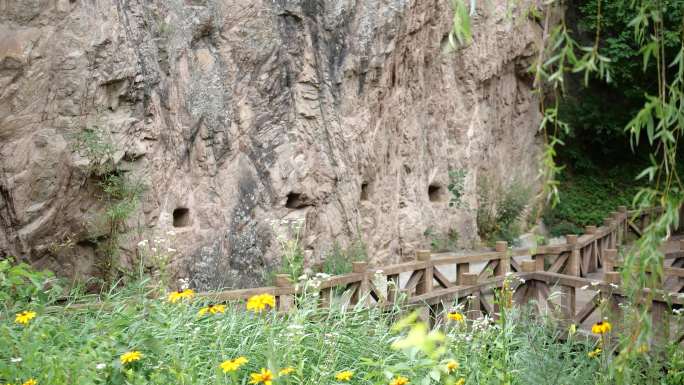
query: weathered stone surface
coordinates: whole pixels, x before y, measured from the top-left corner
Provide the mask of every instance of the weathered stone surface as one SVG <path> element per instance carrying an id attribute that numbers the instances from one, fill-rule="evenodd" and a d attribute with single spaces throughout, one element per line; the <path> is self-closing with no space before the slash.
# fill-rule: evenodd
<path id="1" fill-rule="evenodd" d="M 133 1 L 97 0 L 0 0 L 0 255 L 16 255 L 69 276 L 97 275 L 98 256 L 91 227 L 105 207 L 89 169 L 92 164 L 74 149 L 74 138 L 85 128 L 97 125 L 110 135 L 118 150 L 111 160 L 132 179 L 144 182 L 146 189 L 138 210 L 128 221 L 128 237 L 122 241 L 122 265 L 132 264 L 136 244 L 142 239 L 163 236 L 172 229 L 175 233 L 174 271 L 202 287 L 254 285 L 278 255 L 271 220 L 305 220 L 303 240 L 311 259 L 320 259 L 336 240 L 344 243 L 360 234 L 375 262 L 390 262 L 412 257 L 414 249 L 426 246 L 425 229 L 444 234 L 453 227 L 464 240 L 475 238 L 476 180 L 485 172 L 502 183 L 535 181 L 539 148 L 535 133 L 540 117 L 526 69 L 534 54 L 540 27 L 501 2 L 484 2 L 474 17 L 474 43 L 451 54 L 445 50 L 452 15 L 447 1 L 410 0 L 141 0 Z M 449 208 L 448 171 L 466 169 L 464 198 L 468 208 Z"/>

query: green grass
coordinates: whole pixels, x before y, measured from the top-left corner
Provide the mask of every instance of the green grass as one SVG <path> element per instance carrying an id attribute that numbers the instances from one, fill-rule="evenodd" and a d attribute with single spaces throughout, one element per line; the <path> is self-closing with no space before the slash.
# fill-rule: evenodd
<path id="1" fill-rule="evenodd" d="M 389 384 L 396 375 L 406 376 L 414 384 L 454 384 L 461 379 L 467 384 L 564 384 L 581 385 L 614 383 L 607 355 L 597 359 L 586 355 L 596 347 L 596 342 L 555 326 L 550 320 L 532 314 L 528 309 L 506 309 L 498 321 L 482 320 L 442 325 L 428 334 L 418 323 L 399 321 L 398 308 L 385 312 L 374 309 L 320 309 L 312 296 L 299 297 L 297 309 L 287 314 L 270 311 L 258 314 L 247 311 L 243 302 L 230 303 L 224 314 L 199 316 L 197 311 L 209 302 L 198 298 L 170 304 L 157 288 L 149 288 L 150 281 L 144 280 L 99 296 L 96 304 L 93 297 L 71 297 L 69 303 L 90 303 L 90 307 L 54 306 L 51 300 L 28 301 L 26 296 L 18 295 L 3 303 L 0 318 L 0 383 L 20 384 L 32 378 L 44 384 L 180 385 L 247 384 L 251 374 L 267 367 L 275 373 L 284 367 L 294 367 L 292 375 L 277 377 L 273 384 L 337 384 L 333 376 L 344 369 L 355 372 L 350 384 Z M 672 384 L 684 366 L 682 352 L 675 348 L 666 355 L 645 356 L 629 362 L 640 374 L 639 381 L 662 375 L 663 382 L 642 382 Z M 241 356 L 250 360 L 235 373 L 224 374 L 219 367 L 220 363 Z M 14 323 L 15 313 L 30 309 L 38 315 L 25 326 Z M 139 351 L 143 356 L 138 362 L 121 365 L 120 356 L 127 351 Z M 445 371 L 447 360 L 459 362 L 459 368 L 450 374 Z M 392 345 L 400 340 L 405 347 L 396 350 Z M 667 378 L 658 365 L 674 374 Z M 647 372 L 648 365 L 656 368 L 655 374 Z"/>
<path id="2" fill-rule="evenodd" d="M 23 381 L 28 378 L 35 378 L 42 384 L 69 384 L 78 379 L 78 384 L 226 384 L 230 381 L 217 367 L 222 361 L 240 356 L 248 356 L 249 362 L 240 373 L 252 373 L 262 367 L 281 368 L 293 365 L 298 371 L 291 375 L 289 383 L 318 383 L 310 380 L 328 377 L 336 370 L 359 368 L 358 358 L 390 359 L 399 353 L 389 350 L 389 331 L 381 314 L 367 311 L 337 312 L 324 312 L 311 307 L 304 308 L 286 317 L 271 312 L 259 315 L 246 311 L 243 304 L 229 306 L 224 314 L 200 317 L 197 312 L 206 303 L 202 300 L 172 304 L 163 299 L 151 299 L 136 290 L 125 290 L 104 298 L 105 305 L 99 310 L 50 310 L 34 307 L 39 315 L 26 327 L 15 324 L 12 312 L 4 312 L 0 329 L 0 357 L 21 357 L 21 362 L 13 363 L 5 359 L 0 360 L 0 383 Z M 144 358 L 133 366 L 122 367 L 118 358 L 126 351 L 141 351 Z M 98 370 L 97 364 L 105 364 L 105 368 Z"/>

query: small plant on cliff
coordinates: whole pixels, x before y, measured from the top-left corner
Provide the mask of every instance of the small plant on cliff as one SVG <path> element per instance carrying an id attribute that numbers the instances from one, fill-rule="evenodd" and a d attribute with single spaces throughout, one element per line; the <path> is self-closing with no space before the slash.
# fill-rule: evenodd
<path id="1" fill-rule="evenodd" d="M 458 248 L 459 235 L 458 231 L 452 228 L 448 230 L 447 234 L 441 234 L 435 231 L 433 227 L 431 226 L 425 230 L 423 235 L 428 239 L 430 243 L 430 247 L 433 252 L 450 251 L 454 250 Z"/>
<path id="2" fill-rule="evenodd" d="M 165 290 L 170 285 L 170 276 L 168 268 L 169 264 L 178 251 L 174 247 L 176 233 L 173 231 L 166 232 L 166 237 L 157 237 L 150 239 L 143 239 L 137 243 L 137 255 L 139 259 L 139 276 L 142 277 L 144 273 L 150 273 L 157 283 L 159 287 Z"/>
<path id="3" fill-rule="evenodd" d="M 301 238 L 303 234 L 304 220 L 281 220 L 279 221 L 272 221 L 271 224 L 273 231 L 276 236 L 276 240 L 280 249 L 280 257 L 281 255 L 280 265 L 271 273 L 283 274 L 287 274 L 294 282 L 300 277 L 304 271 L 304 251 L 301 244 Z M 266 277 L 267 281 L 273 277 Z"/>
<path id="4" fill-rule="evenodd" d="M 352 272 L 352 262 L 364 261 L 367 260 L 367 251 L 366 246 L 360 236 L 358 236 L 345 248 L 342 247 L 339 242 L 335 241 L 329 253 L 326 255 L 321 269 L 323 273 L 334 275 L 346 274 Z"/>
<path id="5" fill-rule="evenodd" d="M 113 160 L 116 149 L 111 138 L 103 129 L 98 126 L 93 126 L 84 129 L 76 135 L 74 147 L 77 153 L 84 157 L 89 161 L 88 166 L 90 175 L 103 175 L 112 171 L 116 168 Z"/>
<path id="6" fill-rule="evenodd" d="M 110 135 L 97 125 L 82 131 L 76 138 L 76 151 L 89 160 L 89 167 L 90 175 L 95 181 L 101 192 L 100 199 L 104 204 L 104 211 L 96 222 L 96 228 L 91 235 L 91 239 L 96 243 L 102 256 L 100 267 L 106 284 L 112 282 L 117 269 L 117 263 L 120 251 L 119 245 L 122 237 L 127 231 L 126 221 L 135 211 L 144 188 L 141 183 L 131 181 L 124 171 L 119 170 L 114 160 L 114 155 L 117 150 Z"/>
<path id="7" fill-rule="evenodd" d="M 449 183 L 446 189 L 451 193 L 451 197 L 449 203 L 449 207 L 464 208 L 466 207 L 466 203 L 463 201 L 465 186 L 465 179 L 467 172 L 463 169 L 454 169 L 448 171 Z"/>
<path id="8" fill-rule="evenodd" d="M 515 180 L 508 188 L 503 189 L 494 185 L 487 177 L 483 177 L 478 183 L 478 188 L 479 206 L 476 214 L 479 236 L 489 244 L 493 244 L 496 241 L 503 240 L 513 244 L 516 242 L 521 230 L 520 222 L 523 214 L 530 200 L 531 190 Z"/>

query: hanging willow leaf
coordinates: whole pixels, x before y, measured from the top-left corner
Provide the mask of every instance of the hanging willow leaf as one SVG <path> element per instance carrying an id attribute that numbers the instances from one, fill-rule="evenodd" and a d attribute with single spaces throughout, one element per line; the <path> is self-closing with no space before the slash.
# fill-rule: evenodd
<path id="1" fill-rule="evenodd" d="M 453 49 L 464 45 L 470 44 L 472 40 L 472 34 L 470 16 L 471 15 L 462 0 L 452 0 L 453 14 L 452 30 L 449 35 L 449 42 Z M 471 12 L 474 12 L 474 0 L 471 0 Z"/>

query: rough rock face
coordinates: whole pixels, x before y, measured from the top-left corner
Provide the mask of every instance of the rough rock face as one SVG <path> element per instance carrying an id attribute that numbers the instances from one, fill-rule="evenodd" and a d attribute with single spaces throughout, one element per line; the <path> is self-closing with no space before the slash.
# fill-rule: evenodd
<path id="1" fill-rule="evenodd" d="M 505 1 L 482 2 L 474 18 L 474 43 L 453 53 L 446 49 L 452 14 L 447 0 L 0 0 L 0 255 L 16 255 L 69 276 L 82 277 L 97 274 L 99 254 L 92 224 L 107 210 L 96 178 L 90 171 L 93 162 L 74 146 L 79 133 L 97 126 L 117 150 L 109 159 L 123 175 L 146 186 L 138 208 L 127 220 L 126 236 L 121 239 L 121 265 L 133 265 L 137 242 L 175 231 L 173 267 L 178 276 L 189 276 L 197 287 L 246 286 L 257 284 L 264 269 L 277 263 L 279 253 L 272 222 L 305 219 L 303 241 L 310 262 L 323 258 L 335 240 L 343 244 L 360 236 L 374 262 L 395 262 L 412 256 L 415 248 L 427 246 L 426 230 L 439 235 L 455 229 L 463 241 L 476 238 L 477 179 L 486 173 L 500 183 L 535 183 L 539 146 L 536 131 L 540 117 L 527 69 L 534 56 L 541 29 L 523 15 L 525 7 L 507 8 Z M 465 170 L 464 207 L 449 207 L 449 171 Z"/>

